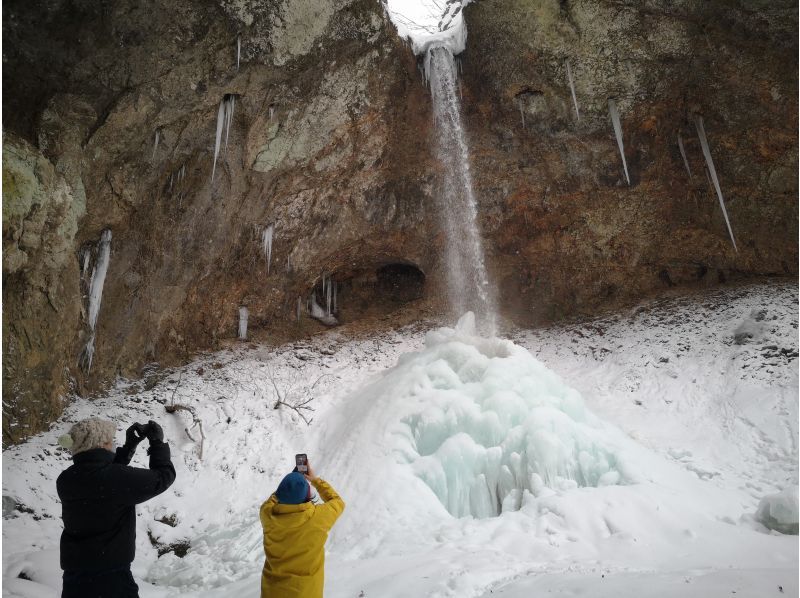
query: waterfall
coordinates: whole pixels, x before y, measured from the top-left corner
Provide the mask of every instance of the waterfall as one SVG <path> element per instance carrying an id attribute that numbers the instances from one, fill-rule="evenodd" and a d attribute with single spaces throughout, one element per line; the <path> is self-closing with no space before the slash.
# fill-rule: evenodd
<path id="1" fill-rule="evenodd" d="M 462 124 L 457 89 L 456 66 L 452 52 L 447 48 L 439 46 L 428 49 L 425 59 L 425 74 L 430 86 L 435 124 L 436 154 L 442 166 L 441 188 L 436 195 L 441 226 L 446 236 L 445 254 L 447 269 L 447 283 L 450 306 L 458 317 L 466 311 L 473 311 L 491 335 L 495 330 L 495 306 L 494 289 L 490 286 L 485 264 L 484 250 L 477 222 L 477 204 L 471 180 L 469 150 Z"/>

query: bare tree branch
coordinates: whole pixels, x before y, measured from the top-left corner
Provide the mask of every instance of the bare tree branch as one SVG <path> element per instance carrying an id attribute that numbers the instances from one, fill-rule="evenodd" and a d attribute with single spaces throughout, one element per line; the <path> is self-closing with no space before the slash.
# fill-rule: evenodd
<path id="1" fill-rule="evenodd" d="M 199 450 L 199 458 L 202 462 L 204 443 L 205 438 L 202 423 L 196 412 L 196 410 L 192 407 L 179 404 L 173 404 L 171 405 L 164 405 L 167 412 L 172 414 L 178 411 L 185 411 L 191 414 L 193 421 L 192 428 L 198 427 L 200 435 Z M 184 427 L 184 431 L 191 440 L 196 443 L 197 442 L 192 436 L 188 427 Z"/>

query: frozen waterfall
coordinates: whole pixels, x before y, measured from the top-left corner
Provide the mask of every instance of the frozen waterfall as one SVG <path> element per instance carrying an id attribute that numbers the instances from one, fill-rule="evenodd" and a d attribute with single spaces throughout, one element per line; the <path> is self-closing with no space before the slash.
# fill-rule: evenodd
<path id="1" fill-rule="evenodd" d="M 494 334 L 496 313 L 494 292 L 487 275 L 483 245 L 477 221 L 477 204 L 471 179 L 469 150 L 461 120 L 457 85 L 456 64 L 452 53 L 447 47 L 431 47 L 426 53 L 424 66 L 426 78 L 430 85 L 436 131 L 436 155 L 442 166 L 441 187 L 436 195 L 441 226 L 446 235 L 445 253 L 449 302 L 455 315 L 460 315 L 468 311 L 475 312 L 485 332 Z"/>
<path id="2" fill-rule="evenodd" d="M 109 228 L 102 232 L 98 245 L 96 259 L 89 284 L 88 305 L 88 323 L 90 331 L 90 337 L 86 344 L 79 360 L 84 367 L 87 373 L 90 371 L 95 351 L 96 324 L 102 299 L 103 288 L 110 260 L 110 254 L 112 234 Z M 85 253 L 83 268 L 88 267 L 88 261 Z"/>

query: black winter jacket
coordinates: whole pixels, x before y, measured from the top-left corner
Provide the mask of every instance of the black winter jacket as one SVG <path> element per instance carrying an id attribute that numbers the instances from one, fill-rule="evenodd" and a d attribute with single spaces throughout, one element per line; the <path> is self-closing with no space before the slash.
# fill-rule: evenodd
<path id="1" fill-rule="evenodd" d="M 128 466 L 134 450 L 124 446 L 117 449 L 116 454 L 102 448 L 92 449 L 73 456 L 74 464 L 60 474 L 56 482 L 58 494 L 61 500 L 64 529 L 60 542 L 61 569 L 71 572 L 103 571 L 131 565 L 135 555 L 136 520 L 135 505 L 146 501 L 165 491 L 175 481 L 176 473 L 170 459 L 169 445 L 163 442 L 151 443 L 149 469 L 137 468 Z"/>

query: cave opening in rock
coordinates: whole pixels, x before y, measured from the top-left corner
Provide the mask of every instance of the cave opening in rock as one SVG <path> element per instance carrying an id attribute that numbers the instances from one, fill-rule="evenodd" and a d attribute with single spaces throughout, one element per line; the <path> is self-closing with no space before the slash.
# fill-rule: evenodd
<path id="1" fill-rule="evenodd" d="M 420 268 L 408 262 L 392 261 L 374 266 L 350 271 L 339 271 L 329 275 L 325 275 L 315 287 L 313 292 L 318 304 L 325 312 L 328 308 L 327 294 L 330 287 L 332 296 L 330 312 L 336 319 L 338 323 L 350 322 L 366 318 L 383 316 L 392 312 L 407 304 L 423 297 L 425 288 L 426 277 Z"/>

